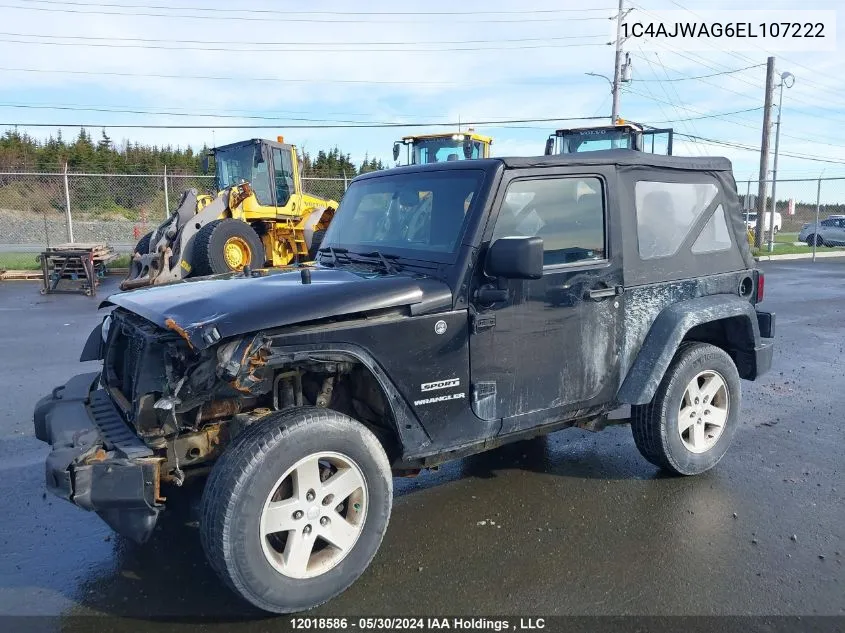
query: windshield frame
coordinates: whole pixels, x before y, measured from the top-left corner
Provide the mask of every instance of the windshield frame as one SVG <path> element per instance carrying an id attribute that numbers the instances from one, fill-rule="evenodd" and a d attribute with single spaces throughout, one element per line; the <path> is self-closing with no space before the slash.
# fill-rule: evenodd
<path id="1" fill-rule="evenodd" d="M 274 202 L 271 188 L 276 183 L 270 179 L 270 169 L 268 161 L 272 159 L 265 151 L 265 146 L 260 143 L 248 142 L 223 146 L 214 150 L 215 166 L 215 181 L 218 191 L 222 191 L 245 180 L 249 182 L 259 203 L 264 206 L 272 206 Z M 227 163 L 248 163 L 250 177 L 238 176 L 234 178 L 228 175 L 229 169 L 227 169 L 227 179 L 224 180 L 221 165 Z M 257 167 L 255 163 L 256 153 L 260 154 L 262 161 Z"/>
<path id="2" fill-rule="evenodd" d="M 429 168 L 419 169 L 400 168 L 383 172 L 367 174 L 366 178 L 358 178 L 353 180 L 343 197 L 333 220 L 321 244 L 321 248 L 345 249 L 357 264 L 360 254 L 377 252 L 411 266 L 415 262 L 441 264 L 455 264 L 468 234 L 473 230 L 474 220 L 485 206 L 490 187 L 491 176 L 488 170 L 481 167 L 472 167 L 452 168 L 453 162 L 447 168 L 445 163 L 431 164 Z M 415 176 L 422 178 L 454 172 L 473 172 L 478 180 L 469 206 L 466 210 L 464 219 L 456 234 L 454 244 L 451 250 L 438 250 L 414 248 L 403 248 L 389 243 L 367 242 L 348 242 L 343 240 L 342 233 L 336 241 L 332 235 L 334 226 L 336 231 L 341 231 L 341 223 L 337 221 L 344 212 L 344 204 L 349 205 L 351 201 L 360 200 L 354 188 L 363 187 L 376 181 L 403 179 Z M 330 252 L 320 252 L 318 262 L 334 261 Z M 343 266 L 343 258 L 337 263 Z M 378 258 L 372 261 L 378 266 Z"/>

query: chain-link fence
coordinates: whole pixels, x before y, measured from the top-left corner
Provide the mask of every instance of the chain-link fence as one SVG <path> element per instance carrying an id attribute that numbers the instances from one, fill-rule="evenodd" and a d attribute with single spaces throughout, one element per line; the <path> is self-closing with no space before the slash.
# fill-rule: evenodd
<path id="1" fill-rule="evenodd" d="M 69 242 L 83 243 L 104 242 L 121 251 L 129 251 L 139 238 L 161 222 L 176 206 L 183 191 L 193 187 L 202 193 L 214 192 L 213 176 L 172 174 L 165 171 L 159 174 L 122 174 L 10 172 L 0 173 L 0 251 L 37 251 L 46 246 Z M 799 233 L 803 224 L 825 219 L 832 215 L 845 215 L 845 178 L 817 178 L 813 179 L 778 179 L 775 187 L 776 209 L 780 216 L 779 233 Z M 339 201 L 348 185 L 348 178 L 304 175 L 302 179 L 303 191 L 318 197 Z M 752 223 L 757 206 L 758 180 L 739 180 L 737 184 L 738 193 Z M 766 181 L 766 210 L 771 211 L 772 181 Z"/>
<path id="2" fill-rule="evenodd" d="M 766 195 L 765 208 L 768 215 L 773 211 L 772 198 L 773 183 L 777 202 L 775 209 L 775 227 L 779 233 L 798 233 L 805 224 L 815 222 L 818 214 L 818 219 L 823 220 L 832 215 L 845 215 L 845 178 L 790 179 L 778 179 L 775 185 L 771 180 L 766 180 Z M 759 180 L 737 181 L 737 187 L 740 199 L 752 222 L 756 218 L 759 196 Z M 771 222 L 766 220 L 767 235 Z M 780 214 L 780 225 L 776 214 Z"/>
<path id="3" fill-rule="evenodd" d="M 215 185 L 213 176 L 174 174 L 119 174 L 9 172 L 0 174 L 0 252 L 28 252 L 40 250 L 47 246 L 65 243 L 106 243 L 120 251 L 129 252 L 140 237 L 159 224 L 177 205 L 183 191 L 194 187 L 201 193 L 213 193 Z M 302 179 L 304 191 L 316 196 L 340 201 L 348 182 L 346 178 L 306 177 Z"/>

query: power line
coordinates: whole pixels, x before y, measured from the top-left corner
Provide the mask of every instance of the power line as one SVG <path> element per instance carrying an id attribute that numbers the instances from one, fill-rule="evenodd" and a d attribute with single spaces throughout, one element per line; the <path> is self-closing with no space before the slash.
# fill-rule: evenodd
<path id="1" fill-rule="evenodd" d="M 272 49 L 262 48 L 245 48 L 235 49 L 230 46 L 212 47 L 159 46 L 151 46 L 139 44 L 117 44 L 43 41 L 38 42 L 10 39 L 0 39 L 0 42 L 28 45 L 39 45 L 86 47 L 123 48 L 154 50 L 206 51 L 213 52 L 242 53 L 259 52 L 300 53 L 304 52 L 321 53 L 353 52 L 425 52 L 432 53 L 450 51 L 499 51 L 533 49 L 585 47 L 594 46 L 606 46 L 606 43 L 556 44 L 544 44 L 501 47 L 448 47 L 427 49 L 423 48 L 355 48 L 347 49 L 337 48 L 331 49 L 323 48 Z"/>
<path id="2" fill-rule="evenodd" d="M 688 76 L 676 78 L 658 79 L 639 79 L 638 82 L 652 82 L 656 81 L 661 82 L 675 82 L 682 81 L 697 80 L 724 75 L 727 75 L 742 72 L 751 69 L 765 66 L 765 64 L 757 64 L 737 69 L 696 76 Z"/>
<path id="3" fill-rule="evenodd" d="M 676 135 L 694 140 L 712 144 L 744 150 L 759 154 L 760 148 L 733 142 L 717 140 L 698 136 L 680 133 L 676 133 Z M 845 165 L 845 161 L 833 159 L 823 158 L 790 152 L 779 151 L 782 156 L 786 156 L 797 159 L 833 164 L 840 164 Z"/>
<path id="4" fill-rule="evenodd" d="M 321 46 L 380 46 L 395 45 L 399 46 L 414 45 L 465 44 L 490 43 L 509 43 L 532 42 L 559 41 L 596 38 L 606 39 L 605 35 L 598 34 L 594 35 L 578 35 L 524 38 L 506 38 L 467 40 L 404 41 L 369 42 L 339 41 L 321 42 Z M 197 40 L 181 39 L 177 40 L 167 39 L 124 37 L 83 36 L 73 35 L 51 35 L 28 33 L 0 32 L 0 36 L 51 39 L 67 39 L 87 41 L 106 41 L 110 42 L 119 41 L 151 43 L 208 44 L 208 39 Z M 277 46 L 296 47 L 302 51 L 300 42 L 263 42 L 258 43 L 263 46 Z M 230 42 L 230 46 L 238 46 L 240 42 Z"/>
<path id="5" fill-rule="evenodd" d="M 486 82 L 465 82 L 421 80 L 411 81 L 340 79 L 291 78 L 244 76 L 230 77 L 207 75 L 185 75 L 154 73 L 137 73 L 110 71 L 87 71 L 83 70 L 22 68 L 0 67 L 0 71 L 9 72 L 38 73 L 68 75 L 111 76 L 140 78 L 153 78 L 187 80 L 206 80 L 218 82 L 245 82 L 249 81 L 262 82 L 286 83 L 321 84 L 402 85 L 452 86 L 468 87 L 516 85 L 531 85 L 535 86 L 552 85 L 560 85 L 556 82 L 522 80 L 505 82 L 494 80 Z"/>
<path id="6" fill-rule="evenodd" d="M 665 119 L 658 122 L 662 123 L 673 123 L 698 120 L 723 117 L 737 114 L 763 110 L 763 106 L 728 112 L 710 114 L 677 119 Z M 646 95 L 637 95 L 641 97 Z"/>
<path id="7" fill-rule="evenodd" d="M 182 112 L 145 109 L 141 110 L 115 107 L 101 107 L 85 105 L 17 104 L 13 103 L 0 103 L 0 108 L 33 109 L 86 112 L 93 112 L 168 116 L 212 118 L 243 119 L 275 121 L 291 121 L 341 123 L 369 123 L 388 124 L 394 122 L 368 121 L 358 121 L 327 119 L 304 118 L 285 116 L 276 116 L 249 114 L 246 110 L 244 114 L 220 114 L 214 113 L 204 114 L 193 112 Z M 730 115 L 762 110 L 761 106 L 759 107 L 720 113 L 705 114 L 698 116 L 674 119 L 663 119 L 659 122 L 673 123 L 723 117 Z M 630 93 L 664 103 L 653 97 L 649 97 L 631 90 Z M 284 111 L 290 114 L 301 114 L 305 111 Z"/>
<path id="8" fill-rule="evenodd" d="M 31 7 L 2 4 L 0 8 L 51 13 L 91 15 L 109 15 L 139 17 L 165 17 L 171 19 L 187 19 L 198 20 L 266 22 L 336 24 L 358 23 L 369 24 L 404 24 L 426 22 L 443 22 L 435 20 L 424 20 L 416 17 L 412 20 L 381 20 L 375 21 L 367 19 L 335 19 L 327 20 L 325 16 L 318 18 L 277 18 L 262 16 L 251 17 L 243 14 L 222 16 L 218 15 L 180 15 L 171 13 L 104 11 L 91 11 L 76 9 L 60 9 L 48 7 Z M 452 20 L 453 23 L 471 24 L 488 23 L 504 23 L 508 24 L 519 23 L 589 21 L 604 20 L 608 17 L 592 17 L 570 16 L 557 18 L 545 16 L 536 18 L 520 18 L 510 17 L 499 19 L 492 19 Z"/>
<path id="9" fill-rule="evenodd" d="M 234 9 L 198 6 L 192 6 L 174 7 L 170 5 L 162 5 L 130 4 L 95 2 L 88 3 L 59 0 L 17 0 L 24 2 L 34 2 L 40 4 L 52 4 L 94 7 L 161 9 L 192 10 L 224 13 L 240 13 L 244 12 L 270 14 L 293 15 L 404 15 L 412 16 L 425 15 L 473 15 L 496 14 L 527 14 L 580 13 L 606 11 L 615 10 L 611 8 L 557 9 L 496 10 L 492 11 L 436 11 L 414 12 L 352 11 L 295 11 L 264 9 L 241 7 Z"/>
<path id="10" fill-rule="evenodd" d="M 470 126 L 548 122 L 571 121 L 602 120 L 607 117 L 595 116 L 585 117 L 566 117 L 490 120 L 439 122 L 407 122 L 403 123 L 385 122 L 363 122 L 330 124 L 285 124 L 284 127 L 294 129 L 335 129 L 421 127 L 455 127 L 459 125 Z M 0 122 L 0 126 L 5 127 L 101 128 L 124 129 L 240 129 L 277 129 L 280 125 L 262 125 L 258 124 L 232 125 L 184 125 L 152 124 L 118 124 L 56 123 Z"/>
<path id="11" fill-rule="evenodd" d="M 841 144 L 831 143 L 824 141 L 807 137 L 789 134 L 781 132 L 782 136 L 793 139 L 832 147 L 841 149 L 845 147 L 845 139 L 843 139 Z M 726 123 L 743 127 L 755 130 L 759 130 L 758 126 L 754 125 L 749 122 L 745 122 L 725 120 Z M 660 102 L 660 100 L 652 96 L 649 96 L 629 89 L 629 92 L 638 96 Z M 692 108 L 686 108 L 693 111 L 698 111 Z M 752 110 L 759 110 L 764 108 L 755 108 Z M 722 116 L 728 116 L 726 114 Z M 664 101 L 663 103 L 668 103 Z"/>

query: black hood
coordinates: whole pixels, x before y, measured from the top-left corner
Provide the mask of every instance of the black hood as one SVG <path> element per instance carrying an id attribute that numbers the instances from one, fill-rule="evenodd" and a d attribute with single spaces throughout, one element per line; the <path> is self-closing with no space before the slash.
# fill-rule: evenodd
<path id="1" fill-rule="evenodd" d="M 265 329 L 331 317 L 395 307 L 416 305 L 426 311 L 449 309 L 452 304 L 452 294 L 446 283 L 430 278 L 401 274 L 388 275 L 347 271 L 342 269 L 311 268 L 311 284 L 303 284 L 300 271 L 296 270 L 248 278 L 241 275 L 204 279 L 119 293 L 108 298 L 102 305 L 115 305 L 135 313 L 160 326 L 180 332 L 195 348 L 202 349 L 216 342 L 213 336 L 207 341 L 202 335 L 216 328 L 220 339 Z"/>

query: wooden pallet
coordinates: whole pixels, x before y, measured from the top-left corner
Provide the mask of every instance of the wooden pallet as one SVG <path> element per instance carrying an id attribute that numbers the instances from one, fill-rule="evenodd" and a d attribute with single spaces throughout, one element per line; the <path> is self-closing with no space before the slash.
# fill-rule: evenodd
<path id="1" fill-rule="evenodd" d="M 0 270 L 0 281 L 5 281 L 22 280 L 26 281 L 33 280 L 41 280 L 43 276 L 42 271 L 16 270 Z"/>
<path id="2" fill-rule="evenodd" d="M 95 263 L 107 263 L 117 258 L 119 254 L 110 246 L 103 243 L 68 243 L 54 246 L 47 249 L 48 253 L 52 251 L 64 251 L 79 250 L 91 252 Z"/>

